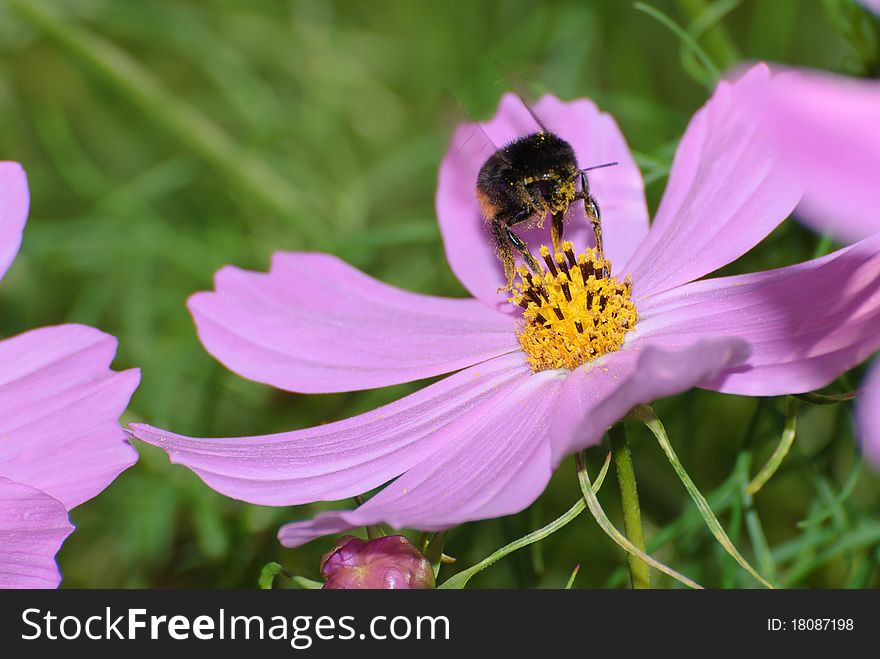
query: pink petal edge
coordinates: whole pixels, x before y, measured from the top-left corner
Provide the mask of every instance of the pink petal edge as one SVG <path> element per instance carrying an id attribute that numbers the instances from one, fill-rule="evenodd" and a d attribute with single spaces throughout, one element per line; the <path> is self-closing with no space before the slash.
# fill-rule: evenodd
<path id="1" fill-rule="evenodd" d="M 571 373 L 562 392 L 558 415 L 553 428 L 555 464 L 571 453 L 597 444 L 609 427 L 621 419 L 636 405 L 645 404 L 680 393 L 709 381 L 725 369 L 742 362 L 748 357 L 750 346 L 741 339 L 733 337 L 718 337 L 684 342 L 673 349 L 652 345 L 649 338 L 625 344 L 623 349 L 580 367 Z"/>
<path id="2" fill-rule="evenodd" d="M 862 390 L 856 405 L 856 419 L 858 432 L 864 454 L 875 469 L 880 470 L 880 360 L 873 365 L 863 381 Z"/>
<path id="3" fill-rule="evenodd" d="M 13 162 L 0 162 L 0 279 L 2 279 L 18 252 L 20 246 L 29 208 L 29 195 L 26 175 L 20 164 Z"/>
<path id="4" fill-rule="evenodd" d="M 131 425 L 132 436 L 164 449 L 172 462 L 189 467 L 210 487 L 230 497 L 264 505 L 291 505 L 347 498 L 377 487 L 456 445 L 500 399 L 510 395 L 531 372 L 518 353 L 497 358 L 457 373 L 393 403 L 351 418 L 306 429 L 264 436 L 220 439 L 190 438 L 141 424 Z"/>
<path id="5" fill-rule="evenodd" d="M 649 233 L 622 272 L 632 274 L 636 299 L 674 288 L 710 273 L 740 257 L 758 243 L 789 215 L 801 198 L 802 188 L 797 178 L 786 168 L 781 166 L 778 150 L 761 129 L 761 123 L 747 110 L 745 99 L 770 81 L 770 72 L 766 65 L 758 64 L 735 82 L 721 82 L 710 100 L 694 115 L 676 151 L 667 186 Z"/>
<path id="6" fill-rule="evenodd" d="M 740 336 L 752 346 L 751 356 L 739 366 L 726 370 L 704 387 L 718 391 L 743 395 L 768 396 L 807 392 L 827 385 L 844 372 L 864 361 L 880 346 L 880 234 L 818 259 L 771 271 L 695 282 L 647 299 L 639 305 L 640 317 L 638 331 L 645 342 L 666 347 L 675 347 L 699 337 Z"/>
<path id="7" fill-rule="evenodd" d="M 642 351 L 621 351 L 573 372 L 547 371 L 529 376 L 518 384 L 516 390 L 499 397 L 497 405 L 468 428 L 470 432 L 440 457 L 414 467 L 359 508 L 351 510 L 323 512 L 311 520 L 285 525 L 279 532 L 279 540 L 288 548 L 300 545 L 322 535 L 338 533 L 357 526 L 384 523 L 398 529 L 438 530 L 468 521 L 516 513 L 531 504 L 543 491 L 553 470 L 566 455 L 599 442 L 609 426 L 624 416 L 634 405 L 681 392 L 713 376 L 723 368 L 744 358 L 749 351 L 745 343 L 737 339 L 703 341 L 685 351 L 666 352 L 650 347 Z"/>
<path id="8" fill-rule="evenodd" d="M 114 372 L 108 368 L 116 352 L 117 339 L 92 328 L 80 325 L 64 325 L 33 330 L 0 342 L 0 467 L 0 474 L 43 491 L 70 509 L 100 493 L 121 472 L 137 460 L 137 453 L 127 441 L 118 421 L 139 381 L 139 371 Z"/>
<path id="9" fill-rule="evenodd" d="M 74 529 L 69 520 L 66 508 L 62 503 L 37 489 L 0 476 L 0 588 L 56 588 L 62 579 L 54 556 Z"/>
<path id="10" fill-rule="evenodd" d="M 773 84 L 758 90 L 748 99 L 752 111 L 768 124 L 768 129 L 786 156 L 786 162 L 806 183 L 805 195 L 795 215 L 816 230 L 845 243 L 853 242 L 880 231 L 880 188 L 876 175 L 880 168 L 880 130 L 877 125 L 880 114 L 880 81 L 855 79 L 817 71 L 796 70 L 782 72 L 774 77 Z"/>
<path id="11" fill-rule="evenodd" d="M 408 382 L 457 370 L 518 349 L 511 316 L 493 311 L 473 299 L 449 299 L 407 292 L 377 281 L 335 257 L 323 253 L 275 253 L 269 274 L 250 272 L 227 266 L 215 276 L 215 292 L 197 293 L 188 302 L 202 343 L 213 356 L 238 375 L 286 390 L 307 393 L 351 391 Z"/>
<path id="12" fill-rule="evenodd" d="M 312 520 L 284 525 L 277 536 L 284 546 L 295 547 L 324 534 L 382 522 L 396 529 L 439 530 L 469 521 L 513 514 L 526 508 L 541 494 L 548 483 L 554 467 L 548 433 L 566 375 L 560 371 L 547 371 L 519 379 L 513 389 L 495 397 L 482 413 L 459 431 L 459 437 L 431 459 L 422 461 L 355 510 L 324 512 Z"/>

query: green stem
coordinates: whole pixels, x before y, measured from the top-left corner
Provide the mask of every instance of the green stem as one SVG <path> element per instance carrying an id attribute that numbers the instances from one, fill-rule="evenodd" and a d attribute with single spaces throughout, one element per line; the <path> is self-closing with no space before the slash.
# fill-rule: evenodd
<path id="1" fill-rule="evenodd" d="M 630 411 L 627 420 L 639 421 L 645 424 L 654 435 L 680 480 L 691 497 L 709 529 L 716 539 L 737 562 L 758 581 L 767 588 L 771 589 L 775 587 L 757 572 L 745 559 L 733 544 L 706 499 L 698 489 L 684 468 L 674 451 L 663 425 L 650 406 L 646 405 L 638 405 Z"/>
<path id="2" fill-rule="evenodd" d="M 631 453 L 627 440 L 625 428 L 622 423 L 618 423 L 609 430 L 609 434 L 619 486 L 623 511 L 625 532 L 628 539 L 642 552 L 647 552 L 642 523 L 636 482 Z M 650 571 L 648 566 L 640 557 L 630 553 L 628 557 L 633 589 L 651 589 Z"/>
<path id="3" fill-rule="evenodd" d="M 575 457 L 578 479 L 585 504 L 602 530 L 619 546 L 630 554 L 635 554 L 651 567 L 675 579 L 690 588 L 701 589 L 700 585 L 653 558 L 638 548 L 613 526 L 601 506 L 596 494 L 602 473 L 595 484 L 590 481 L 585 462 L 583 452 L 577 452 Z M 611 462 L 607 459 L 606 466 Z"/>

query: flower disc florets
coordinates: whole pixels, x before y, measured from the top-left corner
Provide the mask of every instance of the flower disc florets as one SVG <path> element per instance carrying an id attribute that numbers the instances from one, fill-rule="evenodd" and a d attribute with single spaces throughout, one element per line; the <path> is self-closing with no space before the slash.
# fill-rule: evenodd
<path id="1" fill-rule="evenodd" d="M 561 251 L 552 255 L 546 246 L 541 247 L 540 253 L 548 268 L 539 274 L 530 272 L 525 266 L 520 266 L 512 302 L 523 308 L 523 320 L 517 328 L 517 337 L 534 372 L 560 368 L 573 369 L 591 360 L 620 348 L 627 332 L 634 330 L 638 315 L 630 294 L 632 288 L 630 276 L 622 282 L 611 276 L 611 263 L 591 249 L 575 257 L 571 241 L 562 242 Z"/>

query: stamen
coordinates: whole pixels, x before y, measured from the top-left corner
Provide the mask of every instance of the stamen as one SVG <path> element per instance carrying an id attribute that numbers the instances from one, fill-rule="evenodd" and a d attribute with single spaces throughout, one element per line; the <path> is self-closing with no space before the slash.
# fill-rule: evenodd
<path id="1" fill-rule="evenodd" d="M 540 249 L 540 253 L 547 265 L 548 269 L 554 277 L 558 275 L 558 270 L 557 270 L 553 260 L 550 255 L 550 251 L 547 247 L 542 245 Z"/>
<path id="2" fill-rule="evenodd" d="M 592 273 L 592 268 L 591 264 L 588 264 L 586 255 L 582 254 L 578 258 L 578 265 L 582 276 L 583 282 L 585 285 L 589 277 Z"/>
<path id="3" fill-rule="evenodd" d="M 572 297 L 570 291 L 568 283 L 564 281 L 561 282 L 561 287 L 567 301 L 570 302 L 572 301 Z"/>
<path id="4" fill-rule="evenodd" d="M 557 252 L 555 255 L 555 259 L 557 264 L 559 268 L 565 275 L 570 281 L 571 279 L 569 268 L 566 262 L 563 254 Z"/>
<path id="5" fill-rule="evenodd" d="M 565 255 L 568 260 L 570 267 L 574 268 L 577 264 L 573 250 L 573 245 L 570 241 L 566 241 L 562 243 L 562 248 Z"/>
<path id="6" fill-rule="evenodd" d="M 539 306 L 542 304 L 541 298 L 538 293 L 535 289 L 528 289 L 524 294 L 530 300 L 535 304 Z"/>
<path id="7" fill-rule="evenodd" d="M 511 302 L 523 308 L 523 319 L 516 332 L 528 362 L 534 371 L 563 368 L 573 369 L 591 360 L 620 348 L 627 333 L 634 330 L 638 317 L 637 311 L 631 299 L 632 283 L 630 276 L 621 282 L 610 276 L 611 264 L 593 248 L 575 256 L 571 241 L 564 241 L 560 247 L 562 251 L 552 254 L 546 245 L 541 247 L 540 253 L 548 269 L 531 273 L 524 266 L 518 270 L 519 278 Z"/>

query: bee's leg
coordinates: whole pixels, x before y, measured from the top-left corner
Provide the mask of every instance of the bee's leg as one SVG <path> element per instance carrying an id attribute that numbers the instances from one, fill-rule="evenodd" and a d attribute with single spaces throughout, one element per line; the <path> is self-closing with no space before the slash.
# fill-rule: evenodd
<path id="1" fill-rule="evenodd" d="M 508 238 L 513 245 L 522 256 L 525 262 L 532 271 L 537 274 L 541 273 L 541 268 L 537 261 L 529 251 L 525 243 L 510 229 L 510 223 L 505 228 Z"/>
<path id="2" fill-rule="evenodd" d="M 581 184 L 581 194 L 584 201 L 585 213 L 591 224 L 594 232 L 597 254 L 599 258 L 604 258 L 601 224 L 601 217 L 599 207 L 594 197 L 590 194 L 588 181 L 585 172 L 580 172 Z"/>
<path id="3" fill-rule="evenodd" d="M 560 245 L 563 235 L 563 230 L 564 212 L 557 212 L 552 215 L 551 236 L 554 253 L 560 251 Z"/>
<path id="4" fill-rule="evenodd" d="M 527 266 L 536 274 L 540 273 L 541 269 L 537 261 L 529 251 L 527 246 L 517 234 L 510 228 L 515 225 L 526 221 L 533 216 L 534 212 L 531 208 L 523 208 L 513 217 L 503 222 L 503 230 L 509 242 L 521 255 Z M 512 277 L 508 283 L 512 284 Z"/>
<path id="5" fill-rule="evenodd" d="M 507 234 L 510 230 L 504 225 L 502 221 L 496 218 L 491 221 L 493 235 L 499 257 L 502 262 L 507 282 L 506 286 L 499 290 L 506 290 L 513 291 L 513 282 L 515 274 L 515 258 L 511 248 L 511 243 Z"/>

